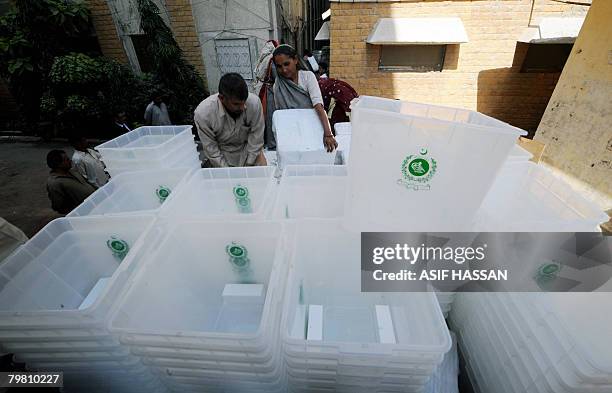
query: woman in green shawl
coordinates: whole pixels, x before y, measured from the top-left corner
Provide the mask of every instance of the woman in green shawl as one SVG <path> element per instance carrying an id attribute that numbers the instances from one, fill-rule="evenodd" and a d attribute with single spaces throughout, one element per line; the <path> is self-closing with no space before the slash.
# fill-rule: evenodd
<path id="1" fill-rule="evenodd" d="M 320 120 L 324 130 L 323 137 L 323 142 L 327 151 L 331 152 L 337 148 L 337 143 L 331 130 L 331 127 L 324 108 L 322 96 L 316 76 L 312 72 L 301 69 L 300 63 L 295 49 L 288 45 L 280 45 L 273 51 L 273 61 L 276 67 L 276 71 L 277 75 L 273 86 L 274 102 L 274 109 L 305 109 L 314 108 Z"/>

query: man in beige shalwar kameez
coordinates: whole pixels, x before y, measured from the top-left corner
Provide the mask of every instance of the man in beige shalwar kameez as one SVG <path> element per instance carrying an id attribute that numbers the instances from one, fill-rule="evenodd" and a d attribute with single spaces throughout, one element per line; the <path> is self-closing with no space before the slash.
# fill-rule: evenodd
<path id="1" fill-rule="evenodd" d="M 257 96 L 248 92 L 247 84 L 239 74 L 230 73 L 224 75 L 219 82 L 219 93 L 210 96 L 200 103 L 194 112 L 194 119 L 203 147 L 203 151 L 212 167 L 236 167 L 260 165 L 267 165 L 263 153 L 265 120 L 263 114 L 261 102 Z"/>

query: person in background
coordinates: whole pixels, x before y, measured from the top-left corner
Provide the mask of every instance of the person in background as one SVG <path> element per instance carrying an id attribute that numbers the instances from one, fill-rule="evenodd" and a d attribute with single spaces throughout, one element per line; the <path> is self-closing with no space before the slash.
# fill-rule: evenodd
<path id="1" fill-rule="evenodd" d="M 127 117 L 125 111 L 116 111 L 113 118 L 113 122 L 111 126 L 112 128 L 112 132 L 111 137 L 114 138 L 124 134 L 131 131 L 131 129 L 127 123 Z"/>
<path id="2" fill-rule="evenodd" d="M 263 152 L 265 121 L 261 103 L 258 96 L 249 92 L 245 80 L 238 73 L 229 73 L 222 76 L 218 88 L 219 93 L 210 96 L 199 104 L 194 113 L 194 119 L 203 147 L 203 152 L 213 167 L 266 166 L 266 161 Z"/>
<path id="3" fill-rule="evenodd" d="M 72 162 L 73 166 L 86 181 L 97 188 L 101 187 L 108 182 L 109 176 L 105 171 L 105 167 L 101 160 L 101 154 L 90 148 L 87 140 L 81 136 L 74 136 L 70 138 L 70 142 L 75 150 L 72 157 Z"/>
<path id="4" fill-rule="evenodd" d="M 309 69 L 315 74 L 319 72 L 319 65 L 314 57 L 312 53 L 309 49 L 305 49 L 304 52 L 304 60 L 305 60 L 307 64 Z"/>
<path id="5" fill-rule="evenodd" d="M 322 61 L 319 64 L 319 69 L 318 76 L 320 79 L 324 79 L 328 78 L 328 65 L 326 62 Z"/>
<path id="6" fill-rule="evenodd" d="M 269 40 L 261 50 L 255 70 L 255 78 L 253 88 L 254 93 L 258 95 L 261 102 L 265 120 L 264 141 L 264 146 L 271 151 L 276 149 L 276 143 L 272 127 L 273 97 L 272 88 L 275 76 L 275 68 L 272 59 L 272 55 L 275 48 L 279 45 L 277 41 L 273 40 Z"/>
<path id="7" fill-rule="evenodd" d="M 358 97 L 358 93 L 346 82 L 338 79 L 330 78 L 320 78 L 318 82 L 323 98 L 325 110 L 328 114 L 332 128 L 334 127 L 336 123 L 350 121 L 348 113 L 350 113 L 350 104 L 353 99 Z"/>
<path id="8" fill-rule="evenodd" d="M 273 51 L 273 59 L 278 74 L 273 86 L 274 102 L 274 110 L 293 109 L 305 109 L 314 108 L 323 127 L 323 143 L 327 151 L 331 152 L 337 148 L 337 143 L 331 130 L 331 127 L 323 105 L 323 100 L 316 76 L 312 72 L 303 70 L 296 53 L 295 49 L 288 45 L 280 45 Z"/>
<path id="9" fill-rule="evenodd" d="M 67 214 L 79 205 L 90 195 L 97 189 L 85 180 L 78 172 L 72 169 L 72 162 L 64 150 L 51 150 L 47 155 L 47 165 L 51 169 L 46 186 L 49 198 L 51 200 L 52 208 L 60 214 Z"/>
<path id="10" fill-rule="evenodd" d="M 152 102 L 148 104 L 144 114 L 145 124 L 151 126 L 156 126 L 171 125 L 171 123 L 167 107 L 164 101 L 163 94 L 160 90 L 154 94 L 152 98 Z"/>

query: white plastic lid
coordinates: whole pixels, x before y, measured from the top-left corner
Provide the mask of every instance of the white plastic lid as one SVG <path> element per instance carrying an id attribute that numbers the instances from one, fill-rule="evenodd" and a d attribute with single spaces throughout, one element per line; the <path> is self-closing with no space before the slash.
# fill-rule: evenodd
<path id="1" fill-rule="evenodd" d="M 612 293 L 550 293 L 542 297 L 540 304 L 547 309 L 554 313 L 561 322 L 576 345 L 576 351 L 595 368 L 603 372 L 612 374 L 612 313 L 608 312 L 612 309 Z"/>

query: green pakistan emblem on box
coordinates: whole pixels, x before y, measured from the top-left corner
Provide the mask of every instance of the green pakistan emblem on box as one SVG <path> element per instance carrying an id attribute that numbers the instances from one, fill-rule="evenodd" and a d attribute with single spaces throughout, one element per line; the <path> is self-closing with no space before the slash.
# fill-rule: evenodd
<path id="1" fill-rule="evenodd" d="M 243 283 L 253 283 L 253 272 L 250 266 L 250 261 L 246 247 L 233 241 L 228 245 L 226 247 L 226 253 L 228 254 L 229 260 L 233 270 L 237 276 L 238 282 Z"/>
<path id="2" fill-rule="evenodd" d="M 437 169 L 437 164 L 436 160 L 427 156 L 429 151 L 425 148 L 421 148 L 418 155 L 414 154 L 408 156 L 402 161 L 401 168 L 402 178 L 397 181 L 398 184 L 413 190 L 428 190 L 432 187 L 428 184 L 436 173 Z"/>
<path id="3" fill-rule="evenodd" d="M 248 188 L 239 184 L 233 188 L 233 193 L 239 213 L 252 213 L 251 205 L 251 201 L 249 197 L 249 192 Z"/>
<path id="4" fill-rule="evenodd" d="M 230 262 L 235 270 L 243 270 L 248 268 L 250 262 L 248 256 L 247 249 L 243 245 L 233 242 L 226 246 L 226 253 L 228 254 Z"/>
<path id="5" fill-rule="evenodd" d="M 540 289 L 544 291 L 549 291 L 554 290 L 554 284 L 558 277 L 558 273 L 563 269 L 561 264 L 555 261 L 550 261 L 539 266 L 533 278 Z"/>
<path id="6" fill-rule="evenodd" d="M 125 257 L 129 251 L 129 245 L 125 240 L 121 239 L 116 236 L 112 236 L 106 241 L 107 246 L 111 251 L 113 255 L 118 261 L 122 261 Z"/>
<path id="7" fill-rule="evenodd" d="M 240 185 L 238 185 L 233 188 L 233 190 L 234 196 L 238 199 L 240 199 L 248 197 L 249 193 L 248 188 L 244 186 Z"/>
<path id="8" fill-rule="evenodd" d="M 231 243 L 233 244 L 227 246 L 227 251 L 230 256 L 234 258 L 238 258 L 245 257 L 247 253 L 246 249 L 245 247 L 235 243 Z"/>
<path id="9" fill-rule="evenodd" d="M 171 192 L 170 188 L 165 186 L 160 185 L 156 190 L 156 195 L 161 203 L 162 203 L 167 199 Z"/>

